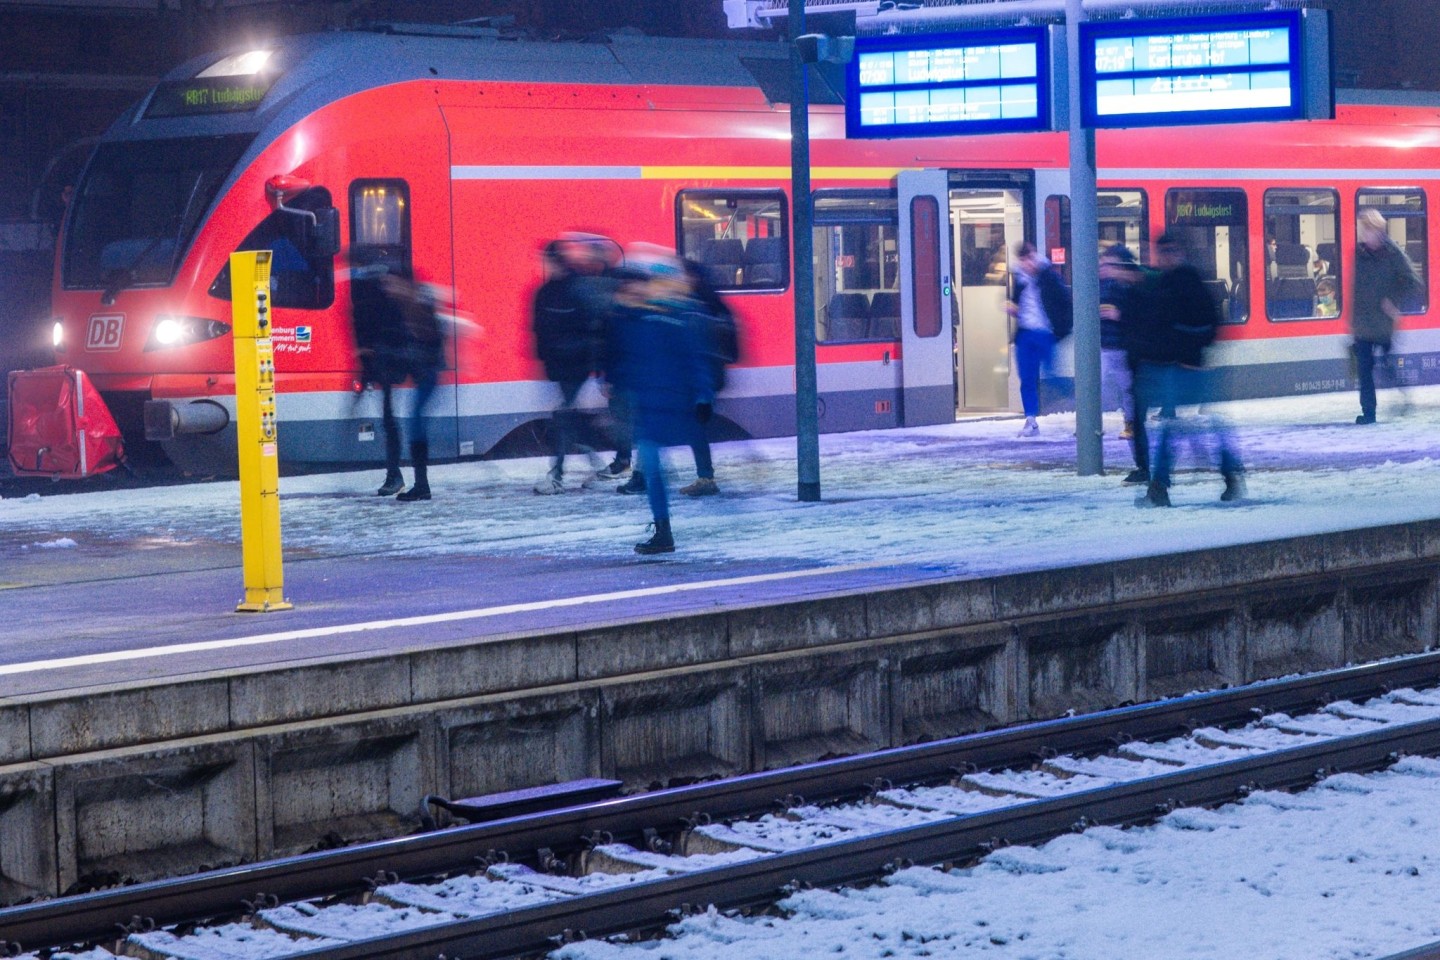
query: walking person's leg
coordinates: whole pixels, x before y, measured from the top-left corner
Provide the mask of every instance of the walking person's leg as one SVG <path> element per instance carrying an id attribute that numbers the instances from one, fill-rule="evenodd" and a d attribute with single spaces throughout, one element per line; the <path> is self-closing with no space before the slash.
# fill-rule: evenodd
<path id="1" fill-rule="evenodd" d="M 399 424 L 393 410 L 393 386 L 386 383 L 381 385 L 382 407 L 382 426 L 384 434 L 386 474 L 381 486 L 376 493 L 380 496 L 391 496 L 404 489 L 404 481 L 400 470 L 401 448 L 402 444 Z"/>
<path id="2" fill-rule="evenodd" d="M 414 403 L 409 423 L 411 457 L 415 475 L 413 484 L 409 489 L 397 495 L 396 499 L 405 502 L 432 499 L 428 480 L 428 434 L 425 417 L 425 410 L 436 389 L 438 372 L 431 370 L 416 377 L 415 384 Z"/>
<path id="3" fill-rule="evenodd" d="M 1375 344 L 1358 339 L 1353 343 L 1352 348 L 1356 362 L 1356 369 L 1361 415 L 1355 419 L 1357 424 L 1366 424 L 1375 422 L 1376 400 L 1374 376 L 1375 354 Z"/>
<path id="4" fill-rule="evenodd" d="M 697 433 L 690 446 L 695 462 L 697 479 L 692 483 L 679 489 L 681 493 L 693 497 L 699 497 L 713 495 L 719 492 L 714 477 L 714 470 L 711 450 L 705 425 L 697 425 Z"/>
<path id="5" fill-rule="evenodd" d="M 1020 379 L 1020 391 L 1023 411 L 1026 419 L 1021 436 L 1033 435 L 1038 429 L 1036 422 L 1039 410 L 1039 393 L 1038 388 L 1040 368 L 1044 357 L 1042 334 L 1038 331 L 1023 328 L 1017 331 L 1015 341 L 1016 364 Z"/>
<path id="6" fill-rule="evenodd" d="M 654 523 L 654 533 L 649 539 L 636 544 L 634 549 L 637 553 L 646 554 L 673 552 L 674 546 L 668 503 L 668 493 L 660 460 L 660 448 L 653 441 L 640 439 L 637 446 L 637 465 L 646 475 L 646 492 Z"/>

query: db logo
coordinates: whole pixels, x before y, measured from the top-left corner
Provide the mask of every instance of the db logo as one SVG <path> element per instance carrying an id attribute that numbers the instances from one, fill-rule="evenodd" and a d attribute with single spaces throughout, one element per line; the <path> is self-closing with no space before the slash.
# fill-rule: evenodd
<path id="1" fill-rule="evenodd" d="M 121 337 L 125 314 L 108 314 L 106 315 L 94 315 L 90 318 L 86 340 L 85 349 L 91 351 L 118 351 L 121 346 Z"/>

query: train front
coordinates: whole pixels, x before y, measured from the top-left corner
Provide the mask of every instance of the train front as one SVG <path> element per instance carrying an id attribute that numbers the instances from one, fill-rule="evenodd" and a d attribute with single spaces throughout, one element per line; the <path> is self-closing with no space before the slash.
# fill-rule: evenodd
<path id="1" fill-rule="evenodd" d="M 338 247 L 338 220 L 327 191 L 306 189 L 315 157 L 283 108 L 261 109 L 282 92 L 281 78 L 298 53 L 272 49 L 213 55 L 180 67 L 111 127 L 88 160 L 67 214 L 53 290 L 55 360 L 59 367 L 83 372 L 122 431 L 128 458 L 143 465 L 170 459 L 191 472 L 225 472 L 233 468 L 233 363 L 228 257 L 236 249 L 270 249 L 299 263 L 287 275 L 327 278 L 313 289 L 291 292 L 329 306 L 334 300 L 332 260 Z M 83 476 L 61 460 L 46 464 L 43 451 L 56 437 L 25 437 L 26 429 L 65 432 L 42 413 L 19 426 L 13 441 L 39 450 L 32 472 L 64 477 Z M 74 432 L 97 413 L 93 392 Z M 338 356 L 327 366 L 348 366 Z"/>

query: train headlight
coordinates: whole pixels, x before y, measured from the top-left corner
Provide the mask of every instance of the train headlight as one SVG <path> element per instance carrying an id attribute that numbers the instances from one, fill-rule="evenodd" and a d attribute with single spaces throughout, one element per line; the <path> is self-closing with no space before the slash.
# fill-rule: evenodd
<path id="1" fill-rule="evenodd" d="M 204 318 L 171 315 L 157 317 L 145 347 L 145 352 L 186 346 L 220 337 L 230 332 L 231 326 L 220 321 Z"/>
<path id="2" fill-rule="evenodd" d="M 64 325 L 62 320 L 55 320 L 52 329 L 52 342 L 53 348 L 57 351 L 61 351 L 65 349 Z"/>

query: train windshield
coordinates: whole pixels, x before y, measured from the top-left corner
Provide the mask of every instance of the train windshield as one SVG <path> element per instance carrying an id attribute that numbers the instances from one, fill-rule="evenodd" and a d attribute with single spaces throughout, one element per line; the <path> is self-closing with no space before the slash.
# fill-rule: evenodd
<path id="1" fill-rule="evenodd" d="M 169 283 L 202 218 L 222 184 L 252 139 L 249 134 L 100 144 L 77 191 L 65 245 L 61 280 L 67 288 L 102 288 L 112 293 L 129 286 Z"/>

